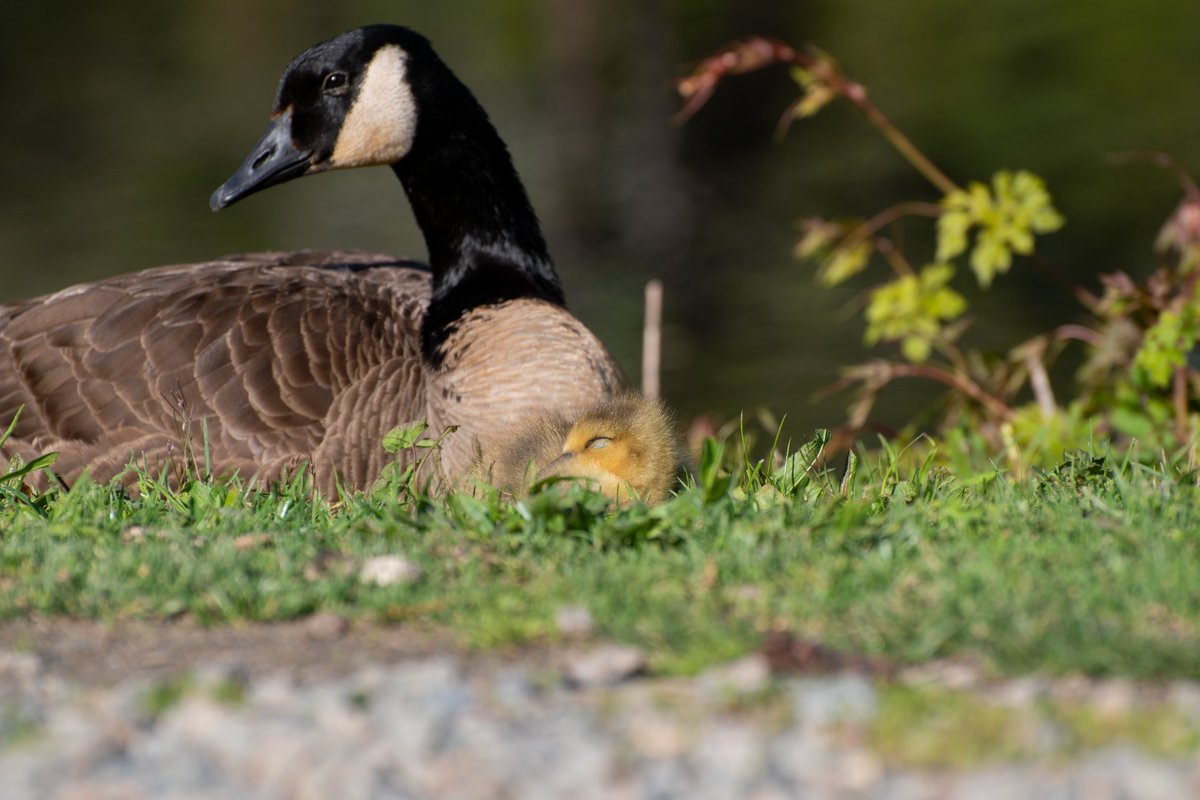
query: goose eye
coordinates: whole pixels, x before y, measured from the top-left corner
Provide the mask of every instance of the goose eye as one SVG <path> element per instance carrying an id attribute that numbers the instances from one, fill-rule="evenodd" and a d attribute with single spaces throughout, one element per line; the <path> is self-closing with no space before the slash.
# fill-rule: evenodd
<path id="1" fill-rule="evenodd" d="M 322 91 L 327 94 L 338 95 L 343 94 L 348 86 L 348 77 L 345 72 L 337 71 L 326 75 L 323 82 Z"/>
<path id="2" fill-rule="evenodd" d="M 598 436 L 600 437 L 595 437 L 588 441 L 585 449 L 601 449 L 605 447 L 610 443 L 611 439 L 608 437 Z"/>

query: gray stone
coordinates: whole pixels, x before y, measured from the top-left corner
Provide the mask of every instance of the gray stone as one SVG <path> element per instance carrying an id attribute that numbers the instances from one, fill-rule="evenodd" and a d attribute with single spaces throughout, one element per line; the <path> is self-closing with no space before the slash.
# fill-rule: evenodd
<path id="1" fill-rule="evenodd" d="M 578 651 L 568 654 L 565 665 L 565 677 L 570 685 L 583 688 L 594 687 L 613 686 L 643 672 L 647 665 L 646 655 L 639 649 L 631 646 L 615 644 L 602 644 L 585 651 Z"/>
<path id="2" fill-rule="evenodd" d="M 731 692 L 737 695 L 751 695 L 764 691 L 770 686 L 771 680 L 770 667 L 765 657 L 760 653 L 753 653 L 735 661 L 709 669 L 699 677 L 698 684 L 702 691 L 713 692 Z"/>
<path id="3" fill-rule="evenodd" d="M 862 723 L 874 718 L 878 707 L 877 695 L 873 684 L 866 678 L 856 672 L 824 677 L 796 679 L 791 682 L 790 692 L 796 719 L 802 726 L 821 727 L 843 723 Z"/>

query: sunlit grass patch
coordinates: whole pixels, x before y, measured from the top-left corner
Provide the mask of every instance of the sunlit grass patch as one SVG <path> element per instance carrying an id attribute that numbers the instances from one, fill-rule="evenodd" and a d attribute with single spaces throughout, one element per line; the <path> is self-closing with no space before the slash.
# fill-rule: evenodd
<path id="1" fill-rule="evenodd" d="M 1100 451 L 1076 456 L 1028 481 L 1011 482 L 994 470 L 969 474 L 959 465 L 931 456 L 929 442 L 864 456 L 850 472 L 829 472 L 818 458 L 826 440 L 819 437 L 789 458 L 755 460 L 710 444 L 698 471 L 666 504 L 617 506 L 580 486 L 554 485 L 515 503 L 487 493 L 428 494 L 410 485 L 388 484 L 330 505 L 301 478 L 269 490 L 203 480 L 155 487 L 131 498 L 121 487 L 82 482 L 28 502 L 0 499 L 0 618 L 50 615 L 111 620 L 191 618 L 204 624 L 294 619 L 321 611 L 453 632 L 464 646 L 488 648 L 559 642 L 555 611 L 577 605 L 591 614 L 595 635 L 641 646 L 656 672 L 691 673 L 753 651 L 771 630 L 789 630 L 840 649 L 904 665 L 969 652 L 1005 674 L 1035 670 L 1156 677 L 1200 677 L 1200 500 L 1194 478 L 1177 464 L 1147 465 Z M 398 555 L 411 565 L 413 579 L 382 585 L 360 574 L 369 558 Z"/>

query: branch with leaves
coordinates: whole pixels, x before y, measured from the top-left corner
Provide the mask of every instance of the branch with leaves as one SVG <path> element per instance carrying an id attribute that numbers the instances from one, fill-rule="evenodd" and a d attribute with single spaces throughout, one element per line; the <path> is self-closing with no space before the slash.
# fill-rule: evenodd
<path id="1" fill-rule="evenodd" d="M 1200 191 L 1185 171 L 1163 154 L 1128 156 L 1125 161 L 1146 161 L 1175 172 L 1185 197 L 1159 237 L 1158 248 L 1166 261 L 1150 279 L 1139 283 L 1123 273 L 1104 276 L 1102 297 L 1073 284 L 1035 254 L 1036 239 L 1065 225 L 1042 179 L 1027 170 L 999 171 L 988 180 L 959 185 L 944 173 L 871 101 L 864 86 L 848 78 L 834 59 L 816 48 L 795 48 L 773 39 L 754 37 L 738 40 L 699 63 L 677 86 L 685 103 L 677 118 L 685 121 L 700 110 L 725 78 L 777 65 L 787 66 L 801 93 L 781 115 L 780 132 L 838 99 L 848 99 L 940 196 L 898 203 L 863 221 L 837 221 L 815 218 L 802 220 L 794 255 L 817 264 L 817 282 L 834 287 L 881 264 L 891 277 L 869 289 L 865 312 L 865 344 L 897 346 L 902 360 L 877 360 L 845 370 L 839 387 L 858 387 L 847 427 L 862 430 L 878 394 L 896 378 L 927 378 L 949 387 L 951 394 L 942 426 L 962 425 L 983 433 L 989 444 L 1020 460 L 1054 460 L 1070 439 L 1110 433 L 1151 438 L 1155 444 L 1183 443 L 1196 433 L 1200 375 L 1187 358 L 1200 337 L 1196 290 L 1200 261 Z M 953 284 L 963 262 L 985 291 L 1021 257 L 1070 293 L 1088 317 L 1016 345 L 1001 360 L 957 346 L 969 304 Z M 936 249 L 917 269 L 885 231 L 909 218 L 936 219 Z M 1048 364 L 1068 341 L 1085 347 L 1085 362 L 1071 400 L 1060 405 L 1050 382 Z M 1017 404 L 1023 392 L 1033 396 L 1030 404 Z M 1046 437 L 1049 429 L 1063 431 L 1060 437 Z"/>

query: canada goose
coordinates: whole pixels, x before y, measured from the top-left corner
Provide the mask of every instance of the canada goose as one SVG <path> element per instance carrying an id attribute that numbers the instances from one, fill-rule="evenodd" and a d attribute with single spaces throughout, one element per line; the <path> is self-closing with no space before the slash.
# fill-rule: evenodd
<path id="1" fill-rule="evenodd" d="M 664 499 L 676 477 L 679 461 L 679 449 L 672 417 L 663 404 L 636 394 L 625 394 L 595 404 L 573 418 L 554 413 L 539 413 L 507 438 L 500 440 L 494 450 L 480 454 L 479 478 L 514 493 L 522 493 L 534 481 L 558 476 L 585 479 L 602 492 L 620 500 L 629 500 L 634 494 L 650 504 Z"/>
<path id="2" fill-rule="evenodd" d="M 574 413 L 623 389 L 624 377 L 603 346 L 564 306 L 563 294 L 534 213 L 504 144 L 476 99 L 419 34 L 399 26 L 375 25 L 354 30 L 308 49 L 289 64 L 280 81 L 270 123 L 244 163 L 210 198 L 215 211 L 262 189 L 308 174 L 373 165 L 391 166 L 403 186 L 427 244 L 429 267 L 358 252 L 251 253 L 198 264 L 164 267 L 76 286 L 43 297 L 0 307 L 0 421 L 25 408 L 3 455 L 59 451 L 55 472 L 69 482 L 87 470 L 98 481 L 120 474 L 133 455 L 154 469 L 178 459 L 183 446 L 208 455 L 216 472 L 273 479 L 297 464 L 309 462 L 322 492 L 368 487 L 392 458 L 380 447 L 384 431 L 422 419 L 436 431 L 454 424 L 461 429 L 446 440 L 441 462 L 452 478 L 470 469 L 475 455 L 537 409 Z"/>

